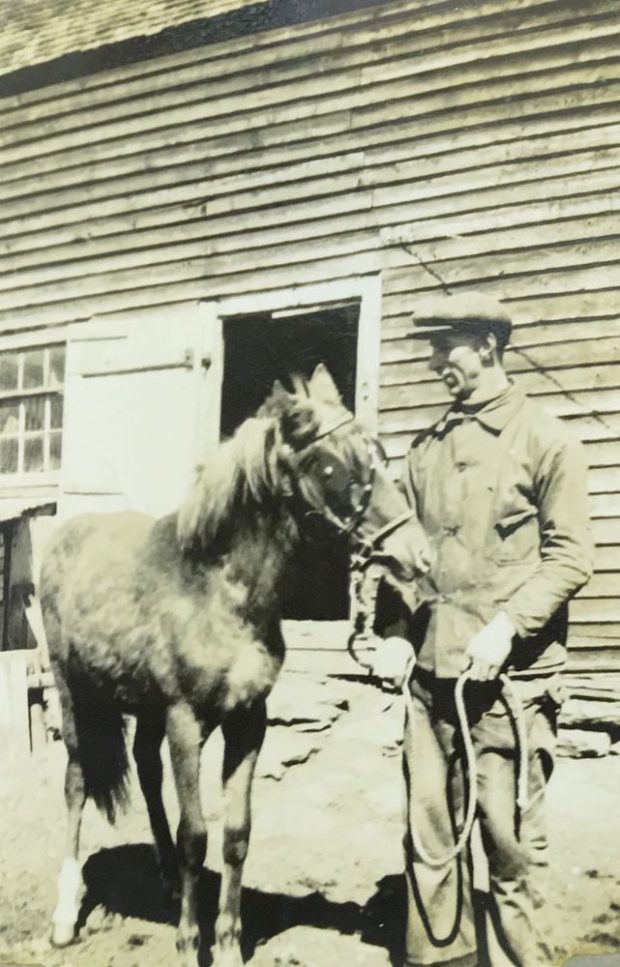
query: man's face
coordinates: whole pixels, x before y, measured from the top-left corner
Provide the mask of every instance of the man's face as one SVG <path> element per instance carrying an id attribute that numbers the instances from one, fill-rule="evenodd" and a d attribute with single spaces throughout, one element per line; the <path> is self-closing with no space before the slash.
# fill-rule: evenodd
<path id="1" fill-rule="evenodd" d="M 479 388 L 485 372 L 480 351 L 479 339 L 473 334 L 451 331 L 434 334 L 430 337 L 432 353 L 428 368 L 438 374 L 454 399 L 466 400 Z"/>

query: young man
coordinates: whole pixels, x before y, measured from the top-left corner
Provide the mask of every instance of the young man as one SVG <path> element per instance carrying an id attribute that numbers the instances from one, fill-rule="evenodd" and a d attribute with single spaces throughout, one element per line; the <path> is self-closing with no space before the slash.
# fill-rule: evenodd
<path id="1" fill-rule="evenodd" d="M 544 809 L 545 786 L 552 769 L 560 673 L 565 659 L 568 599 L 591 577 L 592 553 L 587 507 L 586 471 L 581 448 L 561 422 L 543 412 L 514 385 L 503 368 L 503 352 L 511 333 L 511 321 L 503 305 L 485 294 L 473 293 L 433 297 L 419 304 L 414 314 L 415 336 L 431 341 L 430 367 L 444 383 L 454 402 L 443 417 L 414 440 L 405 464 L 404 485 L 430 539 L 433 559 L 429 572 L 417 584 L 417 605 L 388 630 L 412 642 L 418 659 L 410 684 L 413 714 L 405 733 L 404 766 L 409 805 L 409 828 L 406 837 L 408 908 L 405 965 L 517 964 L 526 967 L 547 963 L 536 943 L 536 915 L 544 894 L 543 876 L 547 860 Z M 469 864 L 464 856 L 439 867 L 427 865 L 420 857 L 416 840 L 431 854 L 444 855 L 455 842 L 455 824 L 462 823 L 463 805 L 469 791 L 463 771 L 463 739 L 455 710 L 455 681 L 468 668 L 471 680 L 464 693 L 477 765 L 478 818 L 488 865 L 491 901 L 485 953 L 474 925 Z M 507 671 L 523 712 L 529 764 L 529 804 L 521 810 L 515 802 L 520 752 L 513 701 L 503 688 L 499 676 Z"/>

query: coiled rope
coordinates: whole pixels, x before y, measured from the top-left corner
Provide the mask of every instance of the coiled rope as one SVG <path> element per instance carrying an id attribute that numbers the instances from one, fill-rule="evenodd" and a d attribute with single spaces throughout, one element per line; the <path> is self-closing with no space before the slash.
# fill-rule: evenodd
<path id="1" fill-rule="evenodd" d="M 471 680 L 471 673 L 467 669 L 457 680 L 455 687 L 455 705 L 465 753 L 468 787 L 466 816 L 461 830 L 454 845 L 442 856 L 433 855 L 422 842 L 413 816 L 414 796 L 409 795 L 409 825 L 411 837 L 418 855 L 427 866 L 439 868 L 444 866 L 459 855 L 466 847 L 470 838 L 478 807 L 477 784 L 477 766 L 475 752 L 465 704 L 464 692 L 467 682 Z M 509 677 L 502 673 L 500 680 L 509 697 L 509 702 L 515 723 L 519 753 L 519 765 L 517 781 L 517 806 L 522 811 L 528 807 L 528 746 L 524 712 L 522 703 Z M 413 699 L 408 685 L 415 665 L 415 656 L 412 657 L 402 688 L 412 736 L 415 737 Z"/>

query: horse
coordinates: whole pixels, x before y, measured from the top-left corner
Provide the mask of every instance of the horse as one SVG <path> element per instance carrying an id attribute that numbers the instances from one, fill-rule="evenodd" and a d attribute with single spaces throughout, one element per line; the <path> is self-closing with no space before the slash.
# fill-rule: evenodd
<path id="1" fill-rule="evenodd" d="M 377 560 L 399 581 L 410 581 L 428 565 L 428 547 L 417 518 L 378 457 L 377 445 L 344 407 L 327 368 L 320 364 L 309 379 L 295 378 L 292 393 L 277 382 L 264 405 L 202 464 L 179 512 L 158 519 L 136 512 L 79 515 L 60 524 L 43 554 L 40 583 L 41 605 L 62 714 L 62 732 L 67 751 L 65 796 L 68 820 L 66 849 L 58 879 L 58 899 L 52 919 L 52 942 L 61 947 L 75 940 L 82 883 L 78 855 L 82 812 L 87 796 L 112 820 L 127 800 L 126 715 L 135 716 L 134 759 L 147 808 L 164 888 L 182 893 L 176 941 L 180 961 L 189 967 L 201 957 L 197 909 L 197 883 L 206 855 L 206 829 L 199 797 L 200 752 L 211 731 L 221 726 L 225 747 L 222 776 L 224 809 L 223 869 L 212 956 L 216 967 L 241 966 L 240 881 L 249 841 L 251 782 L 266 728 L 265 700 L 283 664 L 285 647 L 279 623 L 283 578 L 308 520 L 317 515 L 364 561 Z M 167 737 L 180 814 L 175 848 L 163 805 L 160 745 Z"/>

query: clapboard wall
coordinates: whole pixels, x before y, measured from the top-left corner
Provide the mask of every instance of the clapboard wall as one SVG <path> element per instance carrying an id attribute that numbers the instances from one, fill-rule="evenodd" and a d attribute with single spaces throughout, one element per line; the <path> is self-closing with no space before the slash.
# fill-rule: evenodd
<path id="1" fill-rule="evenodd" d="M 383 299 L 380 426 L 389 455 L 398 463 L 413 432 L 439 415 L 442 391 L 427 371 L 424 351 L 407 338 L 413 299 L 445 282 L 454 291 L 476 285 L 505 298 L 515 316 L 516 331 L 507 366 L 551 410 L 567 418 L 587 444 L 598 572 L 572 608 L 573 637 L 586 661 L 603 665 L 620 655 L 620 325 L 619 313 L 620 9 L 616 0 L 472 0 L 462 3 L 404 0 L 118 68 L 0 99 L 0 332 L 27 333 L 47 327 L 56 336 L 71 321 L 152 306 L 168 306 L 368 273 L 382 273 Z"/>

